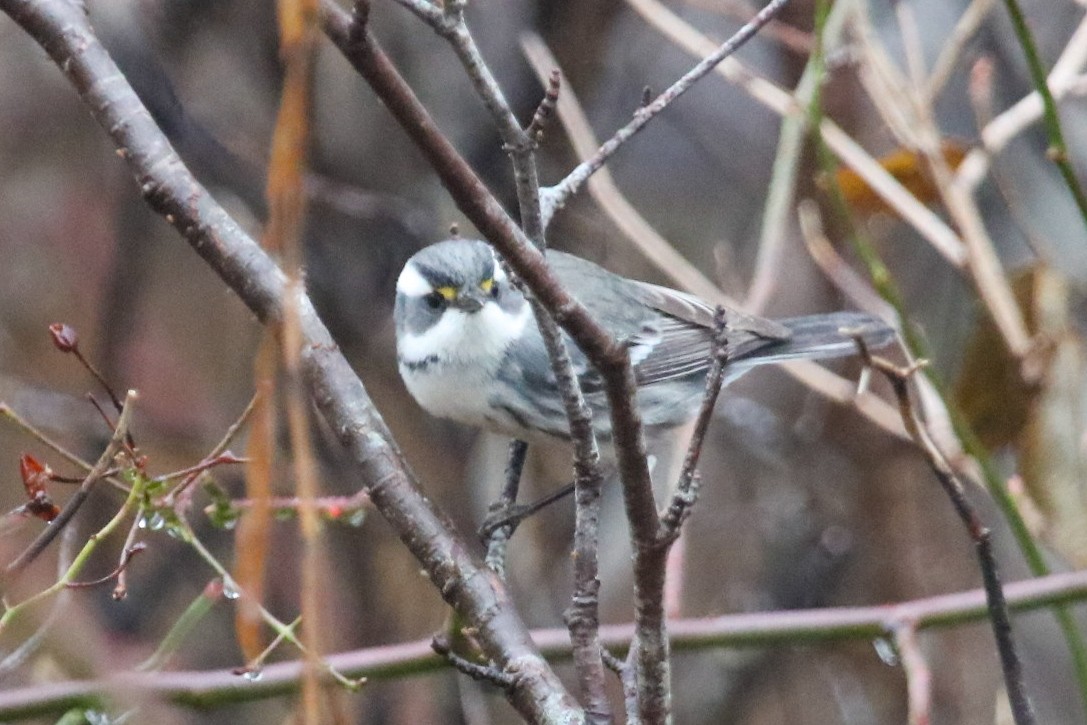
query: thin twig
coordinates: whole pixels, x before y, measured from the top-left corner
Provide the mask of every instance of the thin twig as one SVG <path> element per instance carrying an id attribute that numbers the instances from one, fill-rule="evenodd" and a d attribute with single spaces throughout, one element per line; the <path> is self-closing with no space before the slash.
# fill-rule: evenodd
<path id="1" fill-rule="evenodd" d="M 64 446 L 47 435 L 20 415 L 6 403 L 0 402 L 0 416 L 8 420 L 20 430 L 52 450 L 76 467 L 87 472 L 94 466 L 70 451 Z M 116 478 L 114 470 L 106 470 L 106 480 L 116 489 L 127 492 L 127 485 Z M 82 483 L 84 476 L 74 480 L 66 478 L 66 482 Z"/>
<path id="2" fill-rule="evenodd" d="M 675 250 L 624 197 L 618 188 L 608 168 L 603 166 L 587 180 L 588 189 L 597 203 L 649 261 L 655 265 L 673 284 L 705 299 L 726 302 L 716 284 L 693 264 Z M 558 99 L 557 112 L 577 157 L 585 163 L 591 158 L 600 145 L 574 90 L 567 84 Z M 542 83 L 559 64 L 540 36 L 530 33 L 521 35 L 521 48 Z"/>
<path id="3" fill-rule="evenodd" d="M 112 598 L 116 601 L 121 601 L 127 597 L 127 561 L 138 546 L 142 549 L 145 545 L 141 543 L 137 543 L 136 539 L 142 527 L 142 517 L 137 515 L 131 525 L 125 541 L 121 548 L 121 559 L 116 569 L 117 577 L 117 583 L 112 592 Z"/>
<path id="4" fill-rule="evenodd" d="M 504 690 L 510 690 L 514 685 L 514 680 L 509 674 L 502 671 L 492 664 L 480 664 L 470 661 L 453 651 L 446 640 L 436 636 L 431 640 L 431 647 L 435 653 L 444 658 L 452 667 L 475 680 L 486 682 Z"/>
<path id="5" fill-rule="evenodd" d="M 110 573 L 98 579 L 84 582 L 80 581 L 74 581 L 66 582 L 65 586 L 70 589 L 89 588 L 96 587 L 114 580 L 122 574 L 135 555 L 143 551 L 147 548 L 145 543 L 134 543 L 130 548 L 125 548 L 118 566 Z M 115 599 L 120 598 L 115 596 Z"/>
<path id="6" fill-rule="evenodd" d="M 783 117 L 763 212 L 755 265 L 742 307 L 745 311 L 762 314 L 773 295 L 785 261 L 784 256 L 790 248 L 787 244 L 790 234 L 800 163 L 804 156 L 803 145 L 808 135 L 808 117 L 801 115 Z M 822 63 L 823 49 L 837 47 L 853 3 L 849 0 L 834 3 L 820 34 L 812 37 L 820 52 L 813 52 L 793 93 L 794 102 L 802 106 L 807 106 L 815 94 L 820 92 L 825 80 Z"/>
<path id="7" fill-rule="evenodd" d="M 956 65 L 960 61 L 963 50 L 977 32 L 995 4 L 995 0 L 972 0 L 955 25 L 947 39 L 944 41 L 924 88 L 924 96 L 928 104 L 934 104 L 950 77 Z"/>
<path id="8" fill-rule="evenodd" d="M 117 422 L 110 440 L 105 449 L 78 489 L 67 502 L 61 512 L 22 554 L 5 567 L 4 574 L 9 580 L 15 577 L 34 561 L 71 520 L 85 501 L 93 488 L 113 464 L 114 458 L 124 445 L 127 437 L 135 402 L 138 396 L 135 390 L 128 390 Z"/>
<path id="9" fill-rule="evenodd" d="M 724 369 L 728 353 L 728 331 L 725 307 L 720 306 L 715 310 L 711 364 L 707 373 L 702 401 L 671 503 L 662 518 L 662 535 L 674 541 L 679 534 L 682 525 L 689 515 L 698 495 L 698 480 L 696 470 L 702 451 L 705 439 L 724 380 Z"/>
<path id="10" fill-rule="evenodd" d="M 1017 725 L 1028 725 L 1036 721 L 1025 685 L 1021 662 L 1012 636 L 1011 621 L 991 544 L 991 534 L 966 496 L 964 487 L 940 450 L 935 446 L 915 410 L 909 392 L 909 381 L 918 368 L 917 364 L 907 368 L 900 368 L 881 358 L 872 356 L 859 336 L 856 340 L 859 351 L 867 365 L 882 373 L 890 383 L 898 400 L 904 423 L 945 491 L 974 544 L 984 582 L 990 620 L 1000 657 L 1009 700 Z"/>
<path id="11" fill-rule="evenodd" d="M 912 194 L 852 138 L 830 119 L 823 119 L 818 128 L 825 142 L 838 157 L 855 172 L 898 214 L 909 223 L 943 256 L 957 269 L 963 265 L 965 258 L 962 242 L 951 228 Z M 727 58 L 717 69 L 720 75 L 742 88 L 756 101 L 782 116 L 805 115 L 806 109 L 795 102 L 791 94 L 733 58 Z M 627 0 L 654 28 L 671 39 L 687 53 L 700 57 L 715 46 L 711 41 L 657 0 Z"/>
<path id="12" fill-rule="evenodd" d="M 848 264 L 837 251 L 825 234 L 818 205 L 812 199 L 802 199 L 797 207 L 799 226 L 811 259 L 832 284 L 856 307 L 869 312 L 886 321 L 898 320 L 897 310 L 880 296 L 877 291 Z"/>
<path id="13" fill-rule="evenodd" d="M 562 208 L 570 197 L 577 192 L 589 177 L 603 166 L 622 145 L 686 91 L 751 38 L 787 4 L 789 0 L 772 0 L 749 21 L 713 52 L 707 55 L 696 65 L 650 103 L 639 108 L 629 123 L 618 131 L 600 147 L 595 155 L 572 170 L 561 182 L 546 190 L 544 209 L 545 226 L 555 211 Z"/>
<path id="14" fill-rule="evenodd" d="M 959 183 L 972 191 L 982 182 L 991 162 L 991 158 L 1004 149 L 1013 138 L 1044 115 L 1045 106 L 1041 96 L 1037 89 L 999 115 L 981 130 L 981 140 L 984 148 L 971 151 L 957 170 Z M 1048 77 L 1046 87 L 1054 98 L 1059 100 L 1080 86 L 1080 76 L 1087 61 L 1087 17 L 1085 17 L 1073 33 Z"/>
<path id="15" fill-rule="evenodd" d="M 525 441 L 515 440 L 510 442 L 503 487 L 499 497 L 489 508 L 488 519 L 493 516 L 501 516 L 512 510 L 516 503 L 528 451 L 528 445 Z M 516 527 L 516 523 L 506 523 L 480 532 L 486 552 L 485 562 L 498 576 L 504 579 L 506 575 L 506 558 L 507 544 Z"/>

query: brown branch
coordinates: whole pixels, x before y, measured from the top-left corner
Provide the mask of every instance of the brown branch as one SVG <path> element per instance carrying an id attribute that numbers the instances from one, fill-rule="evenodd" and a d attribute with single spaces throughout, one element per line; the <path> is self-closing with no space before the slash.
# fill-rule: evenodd
<path id="1" fill-rule="evenodd" d="M 914 407 L 909 393 L 909 382 L 912 376 L 924 362 L 914 364 L 908 368 L 901 368 L 884 359 L 872 355 L 858 336 L 856 342 L 861 355 L 867 365 L 882 373 L 890 383 L 898 401 L 902 418 L 907 430 L 926 459 L 964 525 L 974 545 L 983 579 L 990 621 L 996 642 L 1012 712 L 1017 725 L 1029 725 L 1035 722 L 1034 712 L 1026 690 L 1021 661 L 1014 643 L 1009 612 L 992 547 L 990 531 L 966 496 L 965 488 L 942 453 L 932 440 Z"/>
<path id="2" fill-rule="evenodd" d="M 676 652 L 701 651 L 714 647 L 795 646 L 799 644 L 850 640 L 865 641 L 890 635 L 904 622 L 910 622 L 920 631 L 980 621 L 987 617 L 986 593 L 982 588 L 885 605 L 750 613 L 671 621 L 670 632 Z M 104 679 L 56 682 L 0 691 L 0 719 L 6 722 L 65 711 L 73 707 L 95 705 L 102 695 L 115 690 L 190 707 L 205 708 L 264 699 L 297 691 L 302 665 L 298 660 L 266 665 L 259 680 L 245 681 L 230 670 L 120 673 Z M 429 639 L 327 655 L 326 662 L 344 675 L 380 680 L 438 671 L 447 666 L 445 660 L 434 653 Z M 1005 587 L 1008 604 L 1017 613 L 1087 599 L 1087 571 L 1075 571 L 1009 583 Z M 531 631 L 532 639 L 549 659 L 560 660 L 570 656 L 569 632 L 563 627 Z M 600 630 L 605 645 L 620 650 L 629 645 L 634 632 L 632 625 L 604 625 Z M 618 662 L 614 657 L 606 656 L 610 668 Z"/>
<path id="3" fill-rule="evenodd" d="M 515 440 L 510 443 L 503 487 L 499 497 L 489 508 L 488 519 L 508 515 L 516 504 L 522 475 L 528 452 L 528 445 L 525 441 Z M 487 528 L 481 528 L 480 536 L 486 550 L 486 564 L 502 579 L 506 579 L 506 560 L 507 544 L 518 523 L 510 522 Z"/>
<path id="4" fill-rule="evenodd" d="M 661 689 L 667 691 L 667 644 L 662 607 L 651 600 L 663 591 L 663 574 L 640 574 L 660 569 L 654 560 L 660 553 L 656 544 L 659 524 L 646 457 L 640 415 L 634 402 L 636 389 L 627 348 L 616 342 L 562 286 L 551 272 L 544 259 L 442 133 L 378 45 L 365 24 L 365 3 L 356 4 L 356 22 L 330 0 L 323 4 L 326 33 L 361 74 L 426 157 L 460 209 L 500 253 L 554 319 L 572 337 L 604 379 L 604 390 L 609 403 L 613 435 L 627 514 L 635 542 L 635 612 L 646 634 L 640 681 L 660 683 L 643 700 L 667 707 L 667 697 L 660 698 Z M 642 713 L 649 719 L 657 719 L 658 713 Z"/>
<path id="5" fill-rule="evenodd" d="M 387 427 L 306 297 L 298 299 L 304 343 L 302 370 L 310 395 L 347 450 L 360 481 L 367 485 L 371 500 L 419 561 L 444 598 L 476 627 L 476 637 L 486 653 L 517 679 L 510 700 L 524 717 L 543 722 L 568 722 L 581 717 L 579 708 L 535 648 L 501 583 L 470 552 L 470 547 L 456 536 L 451 525 L 423 494 L 401 460 Z M 283 273 L 192 177 L 97 38 L 80 6 L 63 0 L 0 0 L 0 7 L 34 38 L 60 67 L 129 164 L 150 207 L 165 217 L 265 324 L 281 320 L 285 279 Z"/>

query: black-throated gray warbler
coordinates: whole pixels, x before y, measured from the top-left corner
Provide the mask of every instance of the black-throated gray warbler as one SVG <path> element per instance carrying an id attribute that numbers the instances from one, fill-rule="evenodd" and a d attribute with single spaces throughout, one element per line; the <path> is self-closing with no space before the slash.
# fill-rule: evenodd
<path id="1" fill-rule="evenodd" d="M 545 346 L 524 296 L 509 280 L 491 247 L 480 240 L 450 239 L 422 249 L 409 260 L 398 278 L 395 311 L 399 371 L 413 397 L 431 414 L 531 441 L 569 438 L 568 424 Z M 689 294 L 621 277 L 571 254 L 548 250 L 547 261 L 563 284 L 614 337 L 628 345 L 638 390 L 638 403 L 646 428 L 671 428 L 690 421 L 698 411 L 711 358 L 715 307 Z M 725 385 L 756 365 L 802 358 L 832 358 L 856 353 L 855 341 L 841 330 L 859 331 L 869 348 L 883 347 L 894 339 L 894 331 L 877 318 L 864 313 L 840 312 L 771 321 L 728 309 Z M 600 440 L 610 439 L 610 421 L 599 376 L 572 342 L 568 346 Z"/>

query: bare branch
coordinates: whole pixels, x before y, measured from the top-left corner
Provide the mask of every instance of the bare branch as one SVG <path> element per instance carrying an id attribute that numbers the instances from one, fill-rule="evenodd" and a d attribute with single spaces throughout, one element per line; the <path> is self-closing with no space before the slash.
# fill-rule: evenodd
<path id="1" fill-rule="evenodd" d="M 787 4 L 788 0 L 770 0 L 753 18 L 713 52 L 709 54 L 682 77 L 650 103 L 639 108 L 629 123 L 618 131 L 600 147 L 595 155 L 575 168 L 558 184 L 546 190 L 546 200 L 544 206 L 544 222 L 545 226 L 555 211 L 562 208 L 571 195 L 577 192 L 589 177 L 601 168 L 622 145 L 699 80 L 751 38 Z"/>
<path id="2" fill-rule="evenodd" d="M 991 543 L 991 534 L 965 495 L 965 488 L 941 452 L 932 440 L 914 408 L 909 392 L 909 380 L 923 362 L 915 364 L 908 368 L 900 368 L 885 360 L 871 355 L 861 339 L 856 338 L 858 349 L 867 364 L 884 375 L 891 385 L 898 400 L 904 423 L 945 491 L 974 544 L 984 582 L 989 616 L 1000 657 L 1006 686 L 1016 725 L 1028 725 L 1035 722 L 1033 709 L 1026 691 L 1021 662 L 1013 639 L 1009 612 Z"/>
<path id="3" fill-rule="evenodd" d="M 892 634 L 904 622 L 912 622 L 919 632 L 987 619 L 986 593 L 982 588 L 886 605 L 747 613 L 699 619 L 674 620 L 669 624 L 673 647 L 678 651 L 701 651 L 716 647 L 788 646 L 850 640 L 867 641 Z M 54 682 L 0 691 L 0 720 L 9 721 L 59 712 L 95 702 L 99 696 L 116 690 L 191 707 L 202 708 L 264 699 L 298 691 L 302 661 L 289 661 L 266 665 L 259 680 L 242 682 L 233 670 L 118 673 L 107 679 Z M 447 666 L 446 661 L 434 653 L 429 639 L 327 655 L 328 663 L 347 676 L 380 680 L 438 671 Z M 1006 584 L 1007 603 L 1017 613 L 1087 599 L 1087 571 L 1073 571 Z M 531 636 L 546 657 L 557 660 L 570 657 L 569 631 L 562 627 L 532 631 Z M 600 631 L 605 645 L 620 651 L 629 645 L 634 632 L 632 625 L 604 625 Z M 610 668 L 620 661 L 609 655 L 605 657 Z"/>
<path id="4" fill-rule="evenodd" d="M 532 644 L 503 587 L 457 537 L 444 517 L 420 491 L 392 445 L 390 434 L 363 387 L 316 314 L 308 298 L 299 299 L 300 324 L 303 335 L 302 370 L 309 393 L 349 453 L 360 481 L 366 483 L 372 501 L 420 562 L 444 598 L 477 627 L 477 638 L 489 656 L 516 674 L 518 686 L 511 699 L 524 715 L 540 721 L 565 722 L 579 717 L 580 710 Z M 77 90 L 131 167 L 149 204 L 175 227 L 264 323 L 280 320 L 286 278 L 272 260 L 247 236 L 186 169 L 92 31 L 81 8 L 63 0 L 0 0 L 0 6 L 49 53 Z"/>

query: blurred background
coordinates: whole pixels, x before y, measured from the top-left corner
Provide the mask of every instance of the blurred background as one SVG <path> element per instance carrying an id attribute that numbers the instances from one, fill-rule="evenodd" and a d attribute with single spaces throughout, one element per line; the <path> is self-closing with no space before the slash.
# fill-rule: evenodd
<path id="1" fill-rule="evenodd" d="M 167 224 L 147 210 L 123 162 L 46 54 L 6 17 L 0 19 L 0 178 L 0 398 L 45 433 L 93 461 L 109 433 L 85 398 L 94 381 L 51 343 L 46 326 L 62 320 L 79 330 L 82 349 L 117 389 L 137 388 L 141 397 L 134 430 L 155 474 L 195 464 L 219 440 L 253 394 L 252 360 L 261 330 L 252 316 Z M 690 522 L 678 614 L 683 616 L 895 602 L 981 586 L 973 546 L 918 452 L 844 405 L 821 398 L 779 370 L 758 370 L 724 394 L 704 457 L 702 497 Z M 884 209 L 857 208 L 856 218 L 903 289 L 906 309 L 931 346 L 935 370 L 957 390 L 1005 475 L 1024 474 L 1035 526 L 1054 569 L 1074 568 L 1087 554 L 1073 534 L 1084 529 L 1082 290 L 1087 273 L 1084 223 L 1045 152 L 1046 138 L 1036 123 L 1005 147 L 977 196 L 986 226 L 1037 330 L 1043 319 L 1037 289 L 1057 289 L 1044 309 L 1066 356 L 1039 390 L 1004 385 L 1001 343 L 985 335 L 972 286 L 908 225 Z M 355 367 L 426 489 L 465 533 L 475 530 L 500 484 L 506 441 L 426 416 L 407 394 L 396 372 L 391 310 L 396 276 L 409 255 L 458 226 L 472 233 L 425 162 L 343 58 L 325 41 L 318 68 L 306 246 L 307 284 L 322 316 Z M 91 21 L 198 179 L 256 236 L 265 217 L 264 173 L 281 78 L 273 4 L 218 0 L 89 0 Z M 623 195 L 690 261 L 734 298 L 744 299 L 754 271 L 781 123 L 779 117 L 718 76 L 711 74 L 621 151 L 609 166 Z M 519 49 L 519 34 L 535 30 L 551 48 L 601 139 L 628 120 L 647 87 L 659 93 L 695 62 L 622 1 L 473 0 L 467 13 L 484 54 L 522 119 L 528 120 L 543 91 Z M 868 642 L 676 654 L 674 672 L 677 723 L 897 723 L 907 719 L 905 677 Z M 131 565 L 128 599 L 115 603 L 107 587 L 77 592 L 38 652 L 0 680 L 0 687 L 105 674 L 145 659 L 213 573 L 191 548 L 158 532 L 145 533 L 148 549 Z M 336 651 L 426 638 L 442 627 L 448 612 L 409 554 L 377 515 L 357 526 L 329 523 L 326 605 Z M 444 130 L 511 210 L 515 206 L 510 168 L 496 133 L 446 44 L 392 1 L 374 0 L 374 31 Z M 909 0 L 931 69 L 967 7 L 988 8 L 932 106 L 940 131 L 963 150 L 977 146 L 981 128 L 968 84 L 978 60 L 990 63 L 992 112 L 999 113 L 1032 90 L 1023 57 L 1002 5 L 962 0 Z M 920 644 L 933 675 L 933 723 L 1003 723 L 1000 670 L 990 628 L 985 623 L 923 632 Z M 510 722 L 515 716 L 501 698 L 452 673 L 378 682 L 342 700 L 349 721 L 361 723 Z M 512 541 L 510 573 L 517 602 L 530 626 L 560 626 L 569 599 L 572 504 L 567 500 L 526 523 Z M 1028 682 L 1042 723 L 1085 721 L 1066 646 L 1050 613 L 1014 619 Z M 667 283 L 585 192 L 558 215 L 549 240 L 626 276 Z M 765 315 L 787 316 L 854 306 L 811 260 L 791 213 Z M 832 49 L 826 112 L 876 157 L 900 146 L 864 92 L 854 38 Z M 812 46 L 812 1 L 796 0 L 774 25 L 738 53 L 755 71 L 790 89 L 796 84 Z M 170 669 L 220 669 L 244 663 L 233 635 L 233 604 L 225 601 L 203 620 L 170 663 Z M 282 698 L 202 712 L 142 702 L 135 723 L 246 723 L 287 721 L 294 701 Z M 298 522 L 276 522 L 266 596 L 268 607 L 287 622 L 298 612 Z M 1047 68 L 1062 54 L 1085 11 L 1073 0 L 1021 0 Z M 604 591 L 607 623 L 630 620 L 625 524 L 617 501 L 610 501 Z M 24 502 L 18 455 L 28 451 L 67 475 L 72 468 L 11 425 L 0 426 L 0 504 L 7 511 Z M 742 0 L 672 0 L 667 7 L 712 38 L 724 39 L 751 13 Z M 995 531 L 1004 580 L 1027 576 L 1025 561 L 983 488 L 969 492 Z M 568 479 L 564 452 L 532 450 L 525 493 L 533 498 Z M 895 64 L 906 67 L 894 2 L 871 0 L 865 4 L 872 29 Z M 1080 176 L 1087 156 L 1087 106 L 1075 92 L 1061 103 L 1062 122 Z M 541 150 L 543 183 L 556 183 L 577 161 L 558 122 L 552 124 Z M 362 486 L 339 465 L 333 440 L 323 439 L 321 485 L 328 494 L 350 495 Z M 229 567 L 234 535 L 208 521 L 200 495 L 191 520 L 200 539 Z M 119 506 L 117 493 L 101 486 L 74 524 L 84 537 L 98 528 Z M 796 199 L 820 198 L 820 177 L 809 148 L 801 162 Z M 32 520 L 0 540 L 0 552 L 11 560 L 43 525 Z M 121 542 L 110 542 L 88 568 L 86 579 L 112 571 Z M 41 618 L 33 613 L 0 640 L 5 654 L 24 640 Z M 223 468 L 214 477 L 231 495 L 243 495 L 241 472 Z M 830 241 L 860 271 L 840 224 L 828 222 Z M 54 573 L 47 556 L 32 569 L 30 590 L 49 584 Z M 275 484 L 288 495 L 294 486 L 285 464 Z M 855 379 L 860 366 L 847 360 L 834 370 Z"/>

